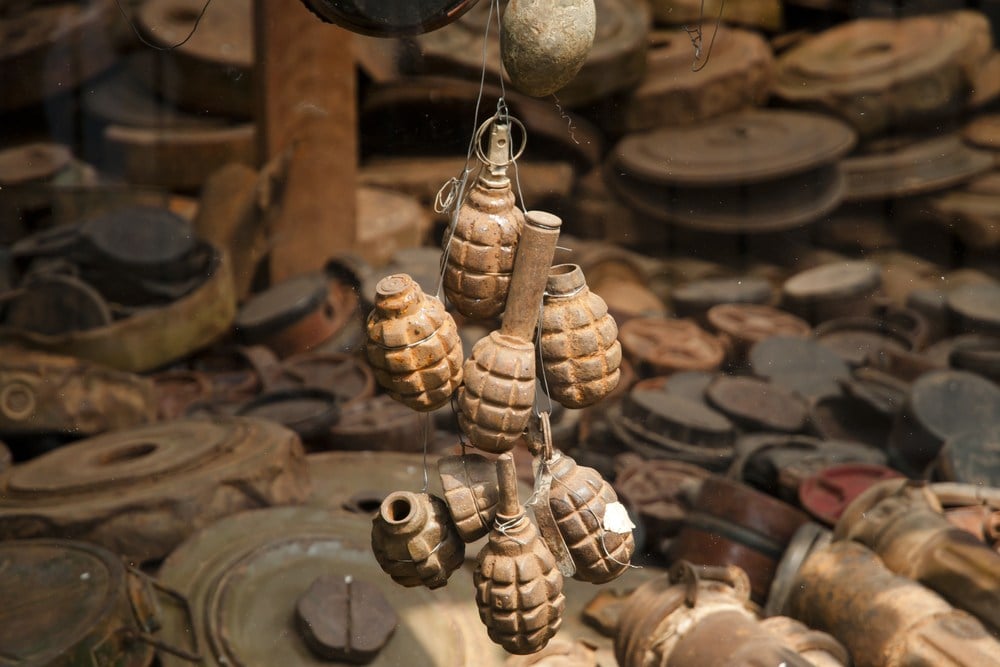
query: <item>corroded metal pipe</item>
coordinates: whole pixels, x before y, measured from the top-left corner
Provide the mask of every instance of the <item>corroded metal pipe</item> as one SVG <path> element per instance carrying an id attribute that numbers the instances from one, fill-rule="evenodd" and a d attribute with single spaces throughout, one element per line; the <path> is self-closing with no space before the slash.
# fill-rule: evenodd
<path id="1" fill-rule="evenodd" d="M 813 552 L 802 566 L 795 580 L 787 608 L 793 616 L 810 626 L 830 633 L 847 646 L 857 667 L 974 667 L 1000 664 L 1000 643 L 990 635 L 982 624 L 968 613 L 955 609 L 937 594 L 917 583 L 889 571 L 872 551 L 853 541 L 840 541 Z"/>
<path id="2" fill-rule="evenodd" d="M 940 502 L 927 486 L 918 482 L 893 480 L 873 486 L 850 504 L 836 527 L 834 539 L 847 539 L 862 543 L 874 551 L 891 571 L 921 583 L 935 591 L 955 606 L 976 615 L 993 635 L 1000 638 L 1000 554 L 967 532 L 955 526 L 944 516 Z"/>

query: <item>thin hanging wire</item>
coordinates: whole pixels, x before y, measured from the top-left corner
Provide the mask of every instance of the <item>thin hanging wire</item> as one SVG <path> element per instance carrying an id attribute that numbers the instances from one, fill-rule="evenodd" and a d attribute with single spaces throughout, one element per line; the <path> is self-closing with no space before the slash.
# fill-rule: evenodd
<path id="1" fill-rule="evenodd" d="M 472 171 L 470 165 L 474 152 L 477 133 L 475 128 L 470 137 L 464 168 L 460 177 L 450 179 L 439 192 L 436 201 L 451 206 L 451 220 L 445 238 L 444 248 L 436 291 L 436 296 L 440 300 L 442 295 L 443 283 L 451 248 L 453 235 L 458 223 L 458 216 L 468 191 L 467 185 Z M 496 12 L 498 27 L 500 9 L 499 0 L 491 0 L 484 35 L 481 62 L 481 73 L 479 89 L 474 113 L 473 128 L 478 127 L 481 104 L 484 94 L 487 69 L 489 37 L 494 15 Z M 436 211 L 443 214 L 448 208 L 444 205 L 439 211 L 436 204 Z M 452 191 L 442 198 L 442 193 L 446 190 Z"/>
<path id="2" fill-rule="evenodd" d="M 545 396 L 548 402 L 548 408 L 547 412 L 550 416 L 554 409 L 547 380 L 547 376 L 544 363 L 539 365 L 541 378 Z M 536 328 L 536 350 L 541 350 L 542 322 L 542 318 L 544 310 L 544 304 L 539 302 L 539 307 L 538 324 Z M 538 407 L 539 401 L 536 393 L 536 398 L 534 407 L 536 416 L 540 418 L 542 414 Z"/>
<path id="3" fill-rule="evenodd" d="M 705 0 L 701 0 L 699 19 L 697 24 L 693 26 L 684 24 L 683 28 L 688 34 L 694 48 L 694 57 L 691 68 L 692 72 L 699 72 L 708 64 L 717 34 L 725 5 L 725 0 L 721 0 L 718 14 L 708 48 L 704 61 L 699 64 L 701 58 L 703 47 L 703 32 L 702 28 L 705 14 Z"/>
<path id="4" fill-rule="evenodd" d="M 192 38 L 196 31 L 212 0 L 206 0 L 197 16 L 191 29 L 187 36 L 178 43 L 166 47 L 153 44 L 145 39 L 124 7 L 121 0 L 116 0 L 117 7 L 123 18 L 140 42 L 149 48 L 160 51 L 171 51 L 182 46 Z"/>

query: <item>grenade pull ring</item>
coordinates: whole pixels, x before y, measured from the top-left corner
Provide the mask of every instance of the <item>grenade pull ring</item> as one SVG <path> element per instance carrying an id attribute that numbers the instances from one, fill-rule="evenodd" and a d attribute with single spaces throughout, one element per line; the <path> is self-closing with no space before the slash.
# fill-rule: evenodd
<path id="1" fill-rule="evenodd" d="M 507 112 L 505 105 L 502 110 L 498 110 L 496 114 L 483 122 L 476 131 L 474 137 L 475 152 L 478 159 L 489 167 L 505 167 L 519 159 L 526 149 L 527 139 L 527 130 L 521 121 Z M 512 126 L 518 126 L 522 139 L 517 151 L 512 153 L 510 145 L 511 135 Z M 483 138 L 487 130 L 491 130 L 488 154 L 483 152 Z"/>

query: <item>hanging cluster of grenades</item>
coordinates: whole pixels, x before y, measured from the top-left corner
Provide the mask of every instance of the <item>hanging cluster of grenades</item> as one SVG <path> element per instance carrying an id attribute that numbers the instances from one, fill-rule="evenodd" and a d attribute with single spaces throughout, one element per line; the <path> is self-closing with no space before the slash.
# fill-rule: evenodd
<path id="1" fill-rule="evenodd" d="M 512 448 L 527 433 L 535 405 L 537 352 L 551 398 L 570 408 L 586 407 L 606 397 L 619 383 L 621 354 L 616 325 L 602 298 L 590 292 L 578 265 L 552 265 L 562 220 L 542 211 L 523 213 L 517 207 L 506 168 L 511 161 L 511 121 L 498 115 L 485 123 L 478 134 L 491 127 L 489 155 L 476 148 L 483 169 L 461 205 L 444 255 L 443 288 L 454 308 L 468 319 L 502 318 L 502 326 L 477 342 L 465 362 L 455 322 L 438 299 L 427 294 L 406 274 L 391 275 L 377 284 L 374 310 L 367 322 L 367 353 L 381 387 L 414 410 L 431 411 L 448 404 L 456 390 L 460 428 L 474 447 L 500 456 L 494 461 L 474 452 L 442 458 L 438 463 L 445 499 L 424 493 L 394 492 L 384 500 L 373 522 L 372 547 L 379 564 L 399 585 L 440 587 L 463 562 L 465 544 L 490 535 L 479 555 L 474 575 L 478 608 L 490 638 L 511 653 L 526 654 L 541 650 L 562 624 L 564 575 L 595 583 L 609 582 L 627 569 L 634 549 L 631 522 L 611 487 L 596 470 L 582 466 L 552 448 L 546 412 L 536 425 L 542 433 L 531 521 L 518 499 Z"/>

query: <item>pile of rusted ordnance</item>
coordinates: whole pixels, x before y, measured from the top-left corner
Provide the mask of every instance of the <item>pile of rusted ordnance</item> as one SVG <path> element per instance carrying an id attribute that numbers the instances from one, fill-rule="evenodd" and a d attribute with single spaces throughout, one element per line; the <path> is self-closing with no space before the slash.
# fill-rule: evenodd
<path id="1" fill-rule="evenodd" d="M 659 665 L 972 666 L 1000 664 L 1000 60 L 1000 3 L 982 0 L 972 12 L 944 0 L 905 2 L 597 0 L 596 42 L 578 75 L 553 98 L 531 99 L 500 85 L 500 47 L 487 0 L 441 30 L 399 40 L 354 39 L 360 73 L 358 244 L 352 253 L 332 250 L 326 269 L 269 284 L 260 271 L 268 252 L 267 221 L 285 164 L 251 169 L 253 141 L 249 0 L 214 0 L 196 40 L 153 57 L 124 30 L 108 29 L 113 1 L 0 5 L 0 122 L 23 130 L 0 140 L 0 644 L 0 664 L 318 665 L 332 661 L 394 665 Z M 149 0 L 135 4 L 139 34 L 161 46 L 181 41 L 202 5 Z M 466 166 L 467 137 L 479 127 L 477 151 L 454 216 L 441 216 L 442 183 Z M 47 78 L 52 54 L 78 50 L 79 67 Z"/>

